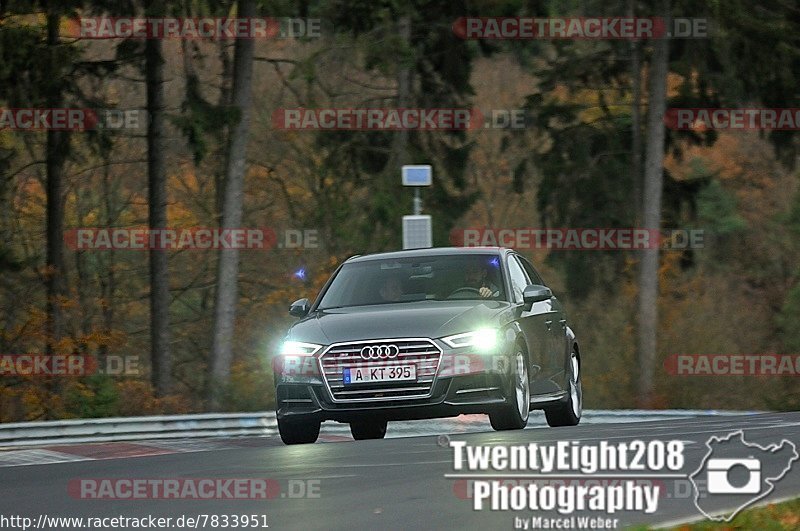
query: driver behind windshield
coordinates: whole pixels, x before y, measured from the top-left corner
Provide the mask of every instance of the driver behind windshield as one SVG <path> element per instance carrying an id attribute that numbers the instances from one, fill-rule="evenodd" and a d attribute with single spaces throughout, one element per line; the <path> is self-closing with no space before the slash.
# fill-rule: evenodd
<path id="1" fill-rule="evenodd" d="M 383 283 L 379 289 L 379 294 L 382 300 L 386 302 L 396 302 L 400 300 L 403 294 L 401 279 L 396 275 L 389 275 L 383 282 Z"/>
<path id="2" fill-rule="evenodd" d="M 489 278 L 489 273 L 486 267 L 478 262 L 469 261 L 466 266 L 464 276 L 464 287 L 458 289 L 474 289 L 483 298 L 488 298 L 499 295 L 499 287 L 492 282 Z"/>

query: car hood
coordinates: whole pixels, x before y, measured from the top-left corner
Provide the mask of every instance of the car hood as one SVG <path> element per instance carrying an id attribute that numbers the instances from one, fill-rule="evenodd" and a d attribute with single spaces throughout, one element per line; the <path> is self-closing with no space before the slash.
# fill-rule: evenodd
<path id="1" fill-rule="evenodd" d="M 438 338 L 465 332 L 488 326 L 496 326 L 500 323 L 511 319 L 511 306 L 508 302 L 490 301 L 422 301 L 409 303 L 399 303 L 332 309 L 315 312 L 290 328 L 287 339 L 325 345 L 348 341 L 405 337 L 419 337 Z"/>

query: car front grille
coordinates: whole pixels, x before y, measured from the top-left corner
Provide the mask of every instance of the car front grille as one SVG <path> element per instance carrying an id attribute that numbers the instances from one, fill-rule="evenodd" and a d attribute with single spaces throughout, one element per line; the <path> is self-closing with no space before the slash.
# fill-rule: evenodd
<path id="1" fill-rule="evenodd" d="M 353 402 L 412 399 L 430 397 L 442 353 L 441 349 L 432 341 L 426 338 L 404 338 L 361 341 L 335 344 L 328 347 L 320 357 L 321 371 L 334 402 Z M 416 381 L 374 382 L 347 384 L 343 383 L 343 369 L 352 366 L 371 368 L 413 364 L 416 368 Z M 387 346 L 396 344 L 398 354 L 391 359 L 365 360 L 361 355 L 361 350 L 366 346 Z"/>

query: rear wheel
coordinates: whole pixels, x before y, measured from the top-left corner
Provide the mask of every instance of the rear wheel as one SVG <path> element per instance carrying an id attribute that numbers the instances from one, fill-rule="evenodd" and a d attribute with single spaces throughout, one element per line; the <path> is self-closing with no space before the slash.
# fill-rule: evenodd
<path id="1" fill-rule="evenodd" d="M 280 436 L 283 442 L 288 445 L 295 444 L 305 444 L 314 443 L 318 439 L 320 428 L 320 421 L 305 421 L 307 422 L 290 421 L 278 419 L 278 427 Z"/>
<path id="2" fill-rule="evenodd" d="M 513 368 L 511 387 L 508 393 L 508 405 L 502 409 L 492 413 L 489 416 L 492 428 L 498 431 L 502 430 L 523 429 L 527 424 L 530 406 L 530 387 L 529 383 L 527 357 L 519 345 L 512 359 Z"/>
<path id="3" fill-rule="evenodd" d="M 351 422 L 350 425 L 351 434 L 355 440 L 382 439 L 385 437 L 388 422 L 384 420 L 382 421 L 363 421 Z"/>
<path id="4" fill-rule="evenodd" d="M 568 385 L 569 389 L 567 400 L 556 406 L 545 409 L 545 414 L 548 425 L 552 427 L 569 426 L 574 426 L 579 423 L 582 415 L 582 392 L 580 368 L 580 360 L 577 352 L 573 351 L 570 358 L 570 376 Z"/>

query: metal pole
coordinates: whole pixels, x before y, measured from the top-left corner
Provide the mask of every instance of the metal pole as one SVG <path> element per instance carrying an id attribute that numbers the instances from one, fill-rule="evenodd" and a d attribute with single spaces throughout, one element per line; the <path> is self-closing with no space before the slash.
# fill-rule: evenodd
<path id="1" fill-rule="evenodd" d="M 422 200 L 421 202 L 419 187 L 415 187 L 414 190 L 415 192 L 413 205 L 414 209 L 414 215 L 420 215 L 422 208 Z"/>

